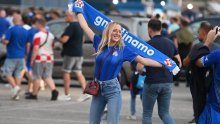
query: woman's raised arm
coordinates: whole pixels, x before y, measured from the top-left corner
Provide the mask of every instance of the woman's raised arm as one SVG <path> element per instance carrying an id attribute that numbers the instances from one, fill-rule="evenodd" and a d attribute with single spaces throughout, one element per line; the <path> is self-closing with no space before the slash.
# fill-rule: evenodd
<path id="1" fill-rule="evenodd" d="M 93 40 L 95 33 L 91 30 L 86 21 L 82 13 L 78 13 L 77 16 L 79 22 L 81 27 L 88 36 L 91 41 L 93 41 Z"/>
<path id="2" fill-rule="evenodd" d="M 71 11 L 75 12 L 78 19 L 79 23 L 81 27 L 88 36 L 91 41 L 93 41 L 93 39 L 95 34 L 90 28 L 88 25 L 88 24 L 85 19 L 82 13 L 83 13 L 84 9 L 83 11 L 84 4 L 82 0 L 78 0 L 74 2 L 73 6 L 70 6 L 70 11 L 73 10 Z"/>

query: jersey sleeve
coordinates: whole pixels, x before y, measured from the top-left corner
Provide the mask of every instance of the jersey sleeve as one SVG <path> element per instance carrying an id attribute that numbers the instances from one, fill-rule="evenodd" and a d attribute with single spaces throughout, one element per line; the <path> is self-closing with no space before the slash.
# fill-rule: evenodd
<path id="1" fill-rule="evenodd" d="M 123 56 L 123 60 L 126 61 L 132 62 L 137 56 L 139 54 L 136 53 L 126 46 L 124 47 Z"/>
<path id="2" fill-rule="evenodd" d="M 29 41 L 32 45 L 33 39 L 33 35 L 30 29 L 28 32 L 28 39 L 27 37 L 28 43 Z"/>
<path id="3" fill-rule="evenodd" d="M 35 35 L 33 42 L 33 46 L 40 46 L 40 37 L 36 36 Z"/>
<path id="4" fill-rule="evenodd" d="M 10 41 L 11 37 L 11 27 L 10 29 L 6 31 L 5 35 L 5 39 L 9 41 Z"/>
<path id="5" fill-rule="evenodd" d="M 30 29 L 27 34 L 28 34 L 27 41 L 30 42 L 31 42 L 31 31 L 30 30 L 32 29 Z"/>
<path id="6" fill-rule="evenodd" d="M 72 26 L 69 26 L 67 27 L 62 35 L 62 36 L 66 36 L 64 35 L 71 37 L 74 33 L 74 31 L 75 27 L 71 25 Z"/>
<path id="7" fill-rule="evenodd" d="M 201 58 L 203 66 L 206 67 L 210 66 L 218 62 L 220 62 L 220 50 L 216 50 L 211 53 L 205 56 L 204 56 Z"/>
<path id="8" fill-rule="evenodd" d="M 100 42 L 101 42 L 101 37 L 99 37 L 99 36 L 95 34 L 93 40 L 93 48 L 94 46 L 96 53 L 98 51 L 98 47 Z"/>
<path id="9" fill-rule="evenodd" d="M 31 44 L 32 43 L 31 40 L 28 39 L 32 39 L 30 37 L 30 32 L 31 28 L 30 30 L 26 31 L 26 43 L 30 43 Z"/>

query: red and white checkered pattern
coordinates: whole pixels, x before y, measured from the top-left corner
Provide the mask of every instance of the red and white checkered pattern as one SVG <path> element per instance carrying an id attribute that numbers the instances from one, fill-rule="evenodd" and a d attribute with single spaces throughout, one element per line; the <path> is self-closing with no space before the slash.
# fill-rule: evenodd
<path id="1" fill-rule="evenodd" d="M 53 62 L 54 59 L 53 54 L 51 55 L 37 55 L 35 61 L 36 62 Z"/>

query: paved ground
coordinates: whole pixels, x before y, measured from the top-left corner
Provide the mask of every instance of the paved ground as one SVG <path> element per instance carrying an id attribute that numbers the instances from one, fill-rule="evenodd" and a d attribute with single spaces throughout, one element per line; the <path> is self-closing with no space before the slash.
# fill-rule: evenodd
<path id="1" fill-rule="evenodd" d="M 10 90 L 2 84 L 0 84 L 0 124 L 88 124 L 88 116 L 89 108 L 91 100 L 86 101 L 81 103 L 76 102 L 76 100 L 79 96 L 80 92 L 81 92 L 79 87 L 71 87 L 72 95 L 72 100 L 68 102 L 57 101 L 53 102 L 49 101 L 50 93 L 48 89 L 40 92 L 38 101 L 31 101 L 25 100 L 22 95 L 20 101 L 14 101 L 10 100 Z M 174 87 L 173 94 L 171 104 L 171 113 L 175 120 L 177 124 L 185 124 L 192 119 L 192 102 L 189 91 L 189 88 L 186 88 L 184 84 L 181 84 L 180 87 Z M 137 100 L 137 120 L 133 121 L 127 120 L 126 117 L 129 113 L 130 95 L 128 90 L 122 91 L 123 97 L 123 101 L 122 110 L 120 118 L 120 124 L 141 124 L 141 117 L 142 107 L 139 98 Z M 153 124 L 162 124 L 157 114 L 157 107 L 155 107 L 153 115 Z M 63 90 L 62 87 L 57 87 L 61 94 Z M 106 124 L 106 121 L 102 121 L 102 124 Z M 22 88 L 25 89 L 26 85 L 23 85 Z M 22 93 L 24 93 L 24 89 Z"/>

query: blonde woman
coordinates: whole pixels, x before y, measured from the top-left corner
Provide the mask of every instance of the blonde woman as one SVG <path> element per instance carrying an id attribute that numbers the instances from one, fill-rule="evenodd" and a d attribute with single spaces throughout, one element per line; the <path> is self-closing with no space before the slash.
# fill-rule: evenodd
<path id="1" fill-rule="evenodd" d="M 120 84 L 117 78 L 117 76 L 121 69 L 122 65 L 125 60 L 130 62 L 135 61 L 143 64 L 148 66 L 161 67 L 163 66 L 159 63 L 150 59 L 141 57 L 124 45 L 121 32 L 122 28 L 121 25 L 115 22 L 112 22 L 107 25 L 102 34 L 102 38 L 95 34 L 89 27 L 82 13 L 78 13 L 77 15 L 80 25 L 84 31 L 88 36 L 93 43 L 93 47 L 95 48 L 96 52 L 95 78 L 97 79 L 100 84 L 101 90 L 99 96 L 93 96 L 91 105 L 90 110 L 90 115 L 89 124 L 100 124 L 102 114 L 106 105 L 108 110 L 107 119 L 107 124 L 118 124 L 119 120 L 119 113 L 120 115 L 122 101 Z M 80 3 L 81 5 L 83 1 L 75 1 Z"/>

